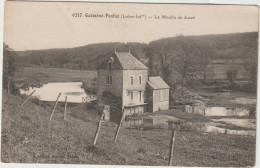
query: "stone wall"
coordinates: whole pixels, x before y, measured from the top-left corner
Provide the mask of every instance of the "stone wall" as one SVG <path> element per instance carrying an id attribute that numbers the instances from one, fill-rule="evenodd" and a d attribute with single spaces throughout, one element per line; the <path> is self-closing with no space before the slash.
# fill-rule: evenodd
<path id="1" fill-rule="evenodd" d="M 122 102 L 123 100 L 123 105 L 134 103 L 138 104 L 143 103 L 145 102 L 144 91 L 145 91 L 146 83 L 148 79 L 148 70 L 123 70 L 123 94 L 122 92 L 123 97 Z M 134 82 L 132 86 L 131 84 L 131 76 L 133 76 L 133 80 Z M 141 76 L 142 80 L 141 84 L 139 84 L 139 76 Z M 131 100 L 131 91 L 133 91 L 133 100 Z M 141 91 L 141 101 L 139 101 L 140 92 L 138 91 Z"/>
<path id="2" fill-rule="evenodd" d="M 153 105 L 153 112 L 160 111 L 161 110 L 165 110 L 169 109 L 169 101 L 163 101 L 161 102 L 154 102 Z"/>
<path id="3" fill-rule="evenodd" d="M 104 91 L 109 91 L 113 93 L 115 95 L 119 97 L 122 97 L 122 93 L 123 79 L 123 71 L 121 70 L 98 70 L 98 77 L 97 81 L 98 85 L 98 95 L 101 96 Z M 107 82 L 107 78 L 110 74 L 112 77 L 112 85 L 108 85 Z"/>

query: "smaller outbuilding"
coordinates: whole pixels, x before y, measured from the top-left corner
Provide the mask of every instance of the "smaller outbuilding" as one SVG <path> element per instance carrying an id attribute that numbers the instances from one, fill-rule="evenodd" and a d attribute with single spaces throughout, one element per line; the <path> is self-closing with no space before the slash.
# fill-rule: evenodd
<path id="1" fill-rule="evenodd" d="M 154 112 L 162 110 L 166 110 L 169 109 L 169 91 L 170 87 L 164 81 L 160 76 L 155 76 L 157 77 L 149 77 L 147 83 L 147 93 L 146 91 L 147 97 L 147 111 L 150 112 Z"/>

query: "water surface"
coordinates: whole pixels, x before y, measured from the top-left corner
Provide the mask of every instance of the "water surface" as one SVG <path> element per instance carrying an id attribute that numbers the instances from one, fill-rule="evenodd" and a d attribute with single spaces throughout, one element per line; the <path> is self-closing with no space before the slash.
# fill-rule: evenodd
<path id="1" fill-rule="evenodd" d="M 250 110 L 245 108 L 241 108 L 225 107 L 207 107 L 203 105 L 186 105 L 185 104 L 184 109 L 185 112 L 199 114 L 207 116 L 249 116 L 250 114 Z"/>
<path id="2" fill-rule="evenodd" d="M 205 123 L 201 122 L 191 122 L 176 118 L 176 117 L 164 115 L 148 115 L 150 116 L 145 116 L 134 118 L 129 119 L 124 121 L 122 125 L 125 127 L 131 128 L 142 129 L 172 129 L 174 128 L 178 130 L 185 130 L 201 132 L 206 133 L 214 133 L 229 134 L 244 135 L 255 136 L 255 130 L 238 130 L 229 129 L 225 128 L 225 122 L 237 125 L 236 123 L 240 123 L 238 126 L 244 127 L 247 128 L 253 128 L 255 129 L 255 124 L 252 123 L 253 121 L 246 120 L 244 123 L 248 123 L 249 122 L 252 124 L 248 127 L 248 124 L 241 124 L 239 119 L 220 119 L 215 121 L 224 121 L 224 123 L 212 122 Z"/>
<path id="3" fill-rule="evenodd" d="M 96 99 L 96 96 L 92 95 L 87 95 L 84 90 L 85 89 L 81 88 L 82 84 L 82 82 L 62 82 L 58 83 L 51 83 L 45 84 L 41 87 L 39 88 L 35 88 L 29 87 L 29 89 L 27 90 L 20 89 L 20 93 L 23 94 L 29 95 L 34 89 L 35 91 L 36 92 L 32 95 L 43 101 L 56 101 L 58 94 L 61 93 L 61 95 L 59 99 L 60 102 L 64 102 L 65 100 L 65 96 L 67 96 L 67 101 L 70 102 L 76 103 L 80 103 L 88 101 L 91 101 Z"/>

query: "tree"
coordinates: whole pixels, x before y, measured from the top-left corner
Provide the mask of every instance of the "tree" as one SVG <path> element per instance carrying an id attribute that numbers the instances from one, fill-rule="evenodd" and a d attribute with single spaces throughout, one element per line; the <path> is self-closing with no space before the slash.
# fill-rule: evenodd
<path id="1" fill-rule="evenodd" d="M 16 59 L 17 57 L 13 50 L 7 45 L 4 42 L 3 49 L 3 87 L 5 90 L 6 88 L 9 94 L 10 92 L 10 90 L 13 91 L 13 86 L 12 88 L 10 87 L 14 85 L 13 84 L 13 79 L 15 75 L 16 63 Z"/>
<path id="2" fill-rule="evenodd" d="M 198 79 L 200 78 L 201 66 L 201 62 L 200 58 L 198 54 L 199 49 L 197 44 L 196 41 L 191 41 L 181 35 L 177 37 L 178 41 L 177 55 L 175 59 L 174 60 L 174 69 L 179 73 L 181 77 L 181 81 L 182 95 L 184 94 L 184 85 L 185 87 L 187 81 L 190 80 Z"/>
<path id="3" fill-rule="evenodd" d="M 252 82 L 252 86 L 253 84 L 256 88 L 257 78 L 257 70 L 258 64 L 257 66 L 258 60 L 258 44 L 257 42 L 253 44 L 252 44 L 250 48 L 249 46 L 247 53 L 243 55 L 244 64 L 243 64 L 245 68 L 249 73 L 249 80 L 253 81 Z"/>
<path id="4" fill-rule="evenodd" d="M 154 43 L 149 43 L 150 47 L 149 47 L 147 56 L 149 59 L 149 71 L 151 75 L 159 75 L 171 86 L 172 82 L 171 84 L 172 80 L 170 78 L 171 74 L 174 70 L 173 64 L 175 55 L 176 55 L 174 47 L 173 48 L 174 45 L 168 41 L 161 41 Z"/>
<path id="5" fill-rule="evenodd" d="M 45 65 L 45 61 L 43 57 L 40 57 L 40 67 L 44 66 Z"/>
<path id="6" fill-rule="evenodd" d="M 205 84 L 208 77 L 211 77 L 213 74 L 212 70 L 207 66 L 210 64 L 213 57 L 215 45 L 213 42 L 209 43 L 202 42 L 201 44 L 200 42 L 199 49 L 199 57 L 202 59 L 200 59 L 201 64 L 201 68 L 202 82 Z"/>

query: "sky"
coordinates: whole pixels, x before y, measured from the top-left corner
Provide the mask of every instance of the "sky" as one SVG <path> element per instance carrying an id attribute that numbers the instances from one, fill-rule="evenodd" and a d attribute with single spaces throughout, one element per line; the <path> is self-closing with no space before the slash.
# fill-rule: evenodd
<path id="1" fill-rule="evenodd" d="M 258 31 L 258 6 L 232 5 L 215 5 L 161 4 L 146 4 L 124 3 L 97 3 L 75 2 L 20 2 L 10 1 L 5 3 L 4 20 L 4 42 L 16 51 L 56 48 L 69 48 L 87 45 L 88 44 L 108 42 L 140 42 L 148 43 L 151 41 L 168 37 L 173 37 L 180 34 L 187 35 L 224 34 L 228 33 L 247 32 Z M 111 18 L 105 17 L 101 18 L 85 17 L 86 12 L 87 14 L 119 15 L 120 18 Z M 133 16 L 142 15 L 141 19 L 135 18 L 125 18 L 121 19 L 122 15 L 126 16 L 129 15 Z M 175 16 L 176 19 L 162 19 L 162 15 Z M 82 13 L 80 17 L 73 17 L 73 13 Z M 184 19 L 185 16 L 193 18 L 194 19 Z M 160 18 L 155 20 L 155 15 Z M 183 19 L 178 19 L 179 15 Z"/>

